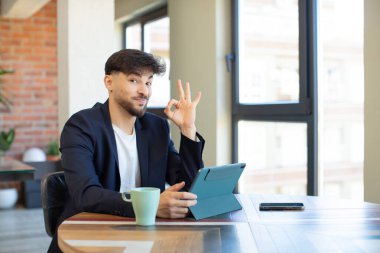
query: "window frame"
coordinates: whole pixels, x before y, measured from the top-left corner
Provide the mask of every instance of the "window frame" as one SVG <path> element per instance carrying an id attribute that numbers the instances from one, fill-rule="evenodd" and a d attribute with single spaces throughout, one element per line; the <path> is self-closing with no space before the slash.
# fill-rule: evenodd
<path id="1" fill-rule="evenodd" d="M 307 124 L 307 184 L 306 191 L 307 195 L 318 195 L 318 118 L 317 79 L 318 75 L 317 62 L 317 0 L 298 0 L 299 12 L 299 103 L 279 103 L 253 104 L 248 105 L 239 103 L 239 18 L 239 8 L 240 0 L 232 0 L 232 86 L 232 158 L 233 162 L 238 162 L 238 131 L 237 126 L 239 120 L 269 121 L 272 122 L 302 122 Z"/>

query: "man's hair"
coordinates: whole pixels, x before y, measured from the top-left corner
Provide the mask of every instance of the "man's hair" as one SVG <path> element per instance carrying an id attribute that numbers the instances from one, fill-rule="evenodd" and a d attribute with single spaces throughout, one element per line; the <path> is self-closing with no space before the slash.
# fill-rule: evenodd
<path id="1" fill-rule="evenodd" d="M 136 74 L 140 74 L 146 70 L 151 70 L 155 74 L 160 75 L 166 72 L 166 65 L 162 58 L 154 56 L 153 55 L 139 50 L 131 49 L 123 49 L 111 55 L 106 62 L 105 67 L 105 74 L 108 75 L 112 74 L 114 72 L 121 72 L 127 75 L 132 73 Z"/>

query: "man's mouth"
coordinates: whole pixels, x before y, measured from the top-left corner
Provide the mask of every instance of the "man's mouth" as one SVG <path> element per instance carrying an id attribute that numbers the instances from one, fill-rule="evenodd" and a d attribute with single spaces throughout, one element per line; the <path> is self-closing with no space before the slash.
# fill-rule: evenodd
<path id="1" fill-rule="evenodd" d="M 147 98 L 141 97 L 142 98 L 137 98 L 135 99 L 138 103 L 140 106 L 145 106 L 147 104 L 148 100 Z"/>

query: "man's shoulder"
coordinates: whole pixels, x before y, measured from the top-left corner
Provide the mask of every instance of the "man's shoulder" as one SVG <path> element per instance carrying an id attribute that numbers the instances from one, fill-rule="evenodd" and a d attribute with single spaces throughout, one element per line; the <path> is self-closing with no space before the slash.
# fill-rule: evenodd
<path id="1" fill-rule="evenodd" d="M 75 116 L 89 116 L 100 115 L 101 111 L 101 109 L 104 104 L 97 102 L 93 107 L 89 108 L 83 109 L 79 111 L 72 115 Z"/>
<path id="2" fill-rule="evenodd" d="M 103 108 L 104 104 L 98 103 L 96 103 L 93 107 L 85 109 L 83 109 L 73 114 L 68 121 L 68 123 L 74 123 L 72 122 L 79 123 L 91 124 L 90 122 L 94 123 L 98 121 L 104 121 L 104 113 L 102 113 Z"/>

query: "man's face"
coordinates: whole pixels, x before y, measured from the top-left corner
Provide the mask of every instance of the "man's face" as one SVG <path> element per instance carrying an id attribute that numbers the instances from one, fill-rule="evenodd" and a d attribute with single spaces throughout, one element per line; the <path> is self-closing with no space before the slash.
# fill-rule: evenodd
<path id="1" fill-rule="evenodd" d="M 113 73 L 105 77 L 106 85 L 109 92 L 110 99 L 113 99 L 116 103 L 133 116 L 139 117 L 143 116 L 147 108 L 148 101 L 151 95 L 151 87 L 153 79 L 153 71 L 143 71 L 140 73 L 133 73 L 127 75 L 121 72 Z"/>

